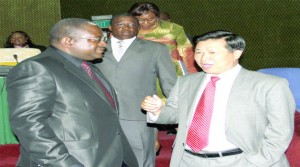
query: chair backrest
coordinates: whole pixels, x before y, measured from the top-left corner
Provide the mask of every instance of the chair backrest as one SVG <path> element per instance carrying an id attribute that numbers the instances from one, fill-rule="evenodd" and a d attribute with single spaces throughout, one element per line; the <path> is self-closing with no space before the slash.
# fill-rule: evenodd
<path id="1" fill-rule="evenodd" d="M 285 78 L 288 80 L 290 88 L 292 92 L 296 102 L 296 109 L 299 113 L 300 111 L 300 68 L 267 68 L 258 70 L 260 72 L 277 76 L 284 78 Z"/>

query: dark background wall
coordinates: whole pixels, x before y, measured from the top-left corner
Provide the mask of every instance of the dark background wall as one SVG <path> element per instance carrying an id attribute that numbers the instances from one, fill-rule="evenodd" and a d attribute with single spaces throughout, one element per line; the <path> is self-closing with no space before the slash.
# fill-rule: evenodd
<path id="1" fill-rule="evenodd" d="M 240 63 L 245 67 L 254 70 L 269 67 L 300 67 L 300 0 L 200 0 L 147 0 L 158 5 L 162 11 L 166 11 L 171 14 L 173 21 L 183 26 L 188 34 L 192 37 L 214 29 L 226 29 L 242 35 L 246 40 L 247 46 Z M 0 5 L 1 10 L 0 17 L 0 34 L 2 43 L 10 31 L 22 28 L 30 34 L 36 42 L 44 45 L 48 44 L 48 30 L 59 18 L 76 17 L 91 19 L 91 16 L 100 15 L 116 14 L 126 12 L 133 3 L 138 2 L 138 0 L 53 0 L 49 1 L 41 0 L 1 0 Z M 6 13 L 2 11 L 4 1 Z M 22 15 L 19 13 L 28 15 L 29 12 L 29 18 Z"/>
<path id="2" fill-rule="evenodd" d="M 0 0 L 0 47 L 3 47 L 7 37 L 14 31 L 19 30 L 27 32 L 30 37 L 31 37 L 33 42 L 37 44 L 42 44 L 48 46 L 49 30 L 50 27 L 61 18 L 60 7 L 60 0 Z"/>

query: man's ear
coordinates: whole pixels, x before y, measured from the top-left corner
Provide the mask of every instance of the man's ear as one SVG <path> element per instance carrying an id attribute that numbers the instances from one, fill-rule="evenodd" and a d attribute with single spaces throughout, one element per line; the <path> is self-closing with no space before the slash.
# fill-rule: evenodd
<path id="1" fill-rule="evenodd" d="M 108 28 L 111 32 L 112 30 L 110 29 L 112 29 L 111 25 L 110 24 Z"/>
<path id="2" fill-rule="evenodd" d="M 74 39 L 70 37 L 63 37 L 60 42 L 61 42 L 61 45 L 65 47 L 71 47 L 74 43 Z"/>
<path id="3" fill-rule="evenodd" d="M 241 56 L 243 52 L 244 51 L 239 50 L 235 50 L 233 53 L 235 61 L 236 60 L 238 60 Z"/>

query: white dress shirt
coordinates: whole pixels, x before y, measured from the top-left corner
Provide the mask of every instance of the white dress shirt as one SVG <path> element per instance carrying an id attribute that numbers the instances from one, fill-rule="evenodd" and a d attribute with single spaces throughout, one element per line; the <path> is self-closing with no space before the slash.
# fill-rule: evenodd
<path id="1" fill-rule="evenodd" d="M 122 40 L 116 38 L 112 36 L 111 38 L 111 42 L 112 52 L 117 61 L 119 62 L 128 48 L 135 39 L 136 37 L 131 38 Z M 122 53 L 119 52 L 119 43 L 117 42 L 122 41 Z"/>
<path id="2" fill-rule="evenodd" d="M 212 117 L 209 132 L 209 143 L 202 151 L 212 152 L 216 152 L 234 149 L 238 148 L 237 147 L 227 140 L 225 133 L 225 117 L 227 105 L 228 100 L 233 83 L 241 68 L 241 67 L 242 66 L 238 65 L 233 68 L 217 76 L 221 79 L 216 83 L 216 88 L 214 104 Z M 207 74 L 205 78 L 204 83 L 201 87 L 196 99 L 198 101 L 194 103 L 193 109 L 195 112 L 197 104 L 208 82 L 209 82 L 212 75 L 208 74 Z"/>
<path id="3" fill-rule="evenodd" d="M 238 147 L 233 144 L 227 140 L 225 133 L 225 120 L 226 108 L 231 89 L 233 83 L 241 68 L 240 64 L 231 69 L 219 75 L 220 80 L 216 82 L 216 87 L 214 105 L 212 117 L 210 126 L 209 135 L 209 144 L 200 152 L 220 152 L 222 151 L 235 149 Z M 202 94 L 212 75 L 208 73 L 204 79 L 202 86 L 199 89 L 194 102 L 192 103 L 194 104 L 192 108 L 195 113 L 195 111 L 198 103 Z M 155 122 L 159 116 L 151 113 L 147 112 L 147 122 Z M 189 125 L 193 117 L 191 116 L 189 121 Z M 191 150 L 187 144 L 185 148 Z"/>

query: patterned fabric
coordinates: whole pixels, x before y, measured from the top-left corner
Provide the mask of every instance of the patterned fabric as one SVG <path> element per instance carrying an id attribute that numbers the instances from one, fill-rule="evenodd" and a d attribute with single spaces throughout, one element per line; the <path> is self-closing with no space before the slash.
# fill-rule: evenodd
<path id="1" fill-rule="evenodd" d="M 112 96 L 109 91 L 108 91 L 100 80 L 95 76 L 90 67 L 86 61 L 83 61 L 82 64 L 82 68 L 86 71 L 90 78 L 91 78 L 96 81 L 99 86 L 103 91 L 105 94 L 108 101 L 109 101 L 113 108 L 115 108 L 115 104 Z"/>
<path id="2" fill-rule="evenodd" d="M 146 34 L 138 34 L 139 38 L 153 41 L 161 43 L 167 45 L 171 53 L 172 59 L 174 60 L 178 60 L 183 61 L 186 66 L 189 73 L 193 73 L 198 71 L 197 70 L 194 64 L 194 56 L 193 47 L 191 43 L 187 37 L 182 26 L 179 25 L 171 22 L 163 21 L 159 21 L 158 26 L 152 31 Z"/>
<path id="3" fill-rule="evenodd" d="M 194 64 L 194 56 L 193 47 L 191 43 L 187 37 L 182 26 L 179 25 L 171 22 L 163 21 L 159 21 L 157 28 L 150 32 L 146 34 L 138 34 L 138 38 L 139 38 L 156 42 L 164 44 L 169 48 L 177 75 L 177 76 L 181 76 L 186 74 L 188 73 L 192 73 L 197 72 L 197 70 Z M 161 90 L 159 83 L 159 81 L 157 81 L 157 95 L 165 101 L 166 101 L 166 99 Z"/>
<path id="4" fill-rule="evenodd" d="M 198 152 L 208 145 L 209 133 L 210 124 L 213 110 L 214 103 L 214 99 L 216 87 L 215 86 L 215 82 L 219 80 L 219 78 L 217 77 L 211 77 L 211 80 L 207 85 L 204 91 L 196 108 L 188 133 L 187 140 L 187 144 L 193 151 Z"/>

